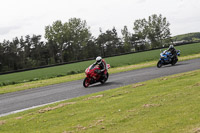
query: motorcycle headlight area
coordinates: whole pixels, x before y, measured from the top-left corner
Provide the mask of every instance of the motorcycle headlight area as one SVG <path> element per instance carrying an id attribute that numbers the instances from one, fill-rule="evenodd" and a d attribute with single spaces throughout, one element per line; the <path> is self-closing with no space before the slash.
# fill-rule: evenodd
<path id="1" fill-rule="evenodd" d="M 161 58 L 165 58 L 166 57 L 161 54 L 160 56 Z"/>
<path id="2" fill-rule="evenodd" d="M 163 56 L 161 56 L 161 58 L 166 58 Z"/>

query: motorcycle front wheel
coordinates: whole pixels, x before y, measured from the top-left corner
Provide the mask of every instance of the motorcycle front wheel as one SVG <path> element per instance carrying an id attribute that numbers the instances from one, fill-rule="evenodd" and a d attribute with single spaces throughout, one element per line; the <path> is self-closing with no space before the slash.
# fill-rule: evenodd
<path id="1" fill-rule="evenodd" d="M 83 82 L 83 86 L 86 88 L 90 85 L 89 81 L 90 80 L 86 77 Z"/>
<path id="2" fill-rule="evenodd" d="M 162 67 L 162 63 L 160 59 L 157 64 L 158 69 L 159 68 Z"/>

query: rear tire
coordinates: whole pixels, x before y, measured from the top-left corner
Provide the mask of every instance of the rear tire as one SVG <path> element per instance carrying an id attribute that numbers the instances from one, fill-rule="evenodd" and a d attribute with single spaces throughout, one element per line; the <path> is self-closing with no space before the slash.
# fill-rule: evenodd
<path id="1" fill-rule="evenodd" d="M 157 64 L 158 69 L 159 68 L 162 67 L 162 63 L 160 59 Z"/>
<path id="2" fill-rule="evenodd" d="M 83 86 L 86 88 L 90 85 L 89 81 L 90 80 L 86 77 L 83 82 Z"/>
<path id="3" fill-rule="evenodd" d="M 106 77 L 104 79 L 100 80 L 101 84 L 103 84 L 108 80 L 109 74 L 107 71 Z"/>
<path id="4" fill-rule="evenodd" d="M 173 59 L 172 63 L 170 64 L 173 66 L 177 63 L 178 59 Z"/>

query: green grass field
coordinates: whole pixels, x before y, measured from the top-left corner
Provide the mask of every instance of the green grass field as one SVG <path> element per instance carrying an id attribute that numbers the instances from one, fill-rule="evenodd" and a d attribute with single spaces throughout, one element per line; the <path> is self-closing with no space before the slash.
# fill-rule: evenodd
<path id="1" fill-rule="evenodd" d="M 84 71 L 88 66 L 94 62 L 95 61 L 85 61 L 83 62 L 70 64 L 59 66 L 47 68 L 40 69 L 22 72 L 14 73 L 12 74 L 0 75 L 0 86 L 4 86 L 6 85 L 20 83 L 38 80 L 45 79 L 67 75 L 84 72 Z M 141 63 L 159 59 L 159 55 L 160 51 L 158 50 L 154 50 L 152 51 L 142 52 L 138 53 L 125 55 L 107 58 L 106 57 L 106 62 L 110 64 L 112 68 L 115 67 L 124 66 L 128 65 Z M 181 56 L 183 56 L 200 53 L 200 43 L 195 43 L 197 44 L 190 44 L 181 46 L 177 46 L 176 49 L 180 49 L 181 51 Z"/>
<path id="2" fill-rule="evenodd" d="M 29 133 L 34 132 L 51 133 L 66 133 L 81 132 L 94 133 L 98 132 L 119 133 L 123 132 L 150 133 L 200 133 L 200 118 L 199 120 L 200 110 L 200 70 L 189 72 L 160 78 L 126 86 L 93 94 L 72 99 L 58 103 L 14 114 L 8 116 L 0 117 L 0 133 Z"/>

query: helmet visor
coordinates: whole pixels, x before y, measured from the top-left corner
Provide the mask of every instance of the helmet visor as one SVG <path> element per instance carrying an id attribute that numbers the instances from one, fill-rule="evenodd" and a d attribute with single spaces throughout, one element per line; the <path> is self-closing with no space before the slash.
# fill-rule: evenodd
<path id="1" fill-rule="evenodd" d="M 101 62 L 101 60 L 97 60 L 97 64 L 100 64 Z"/>

